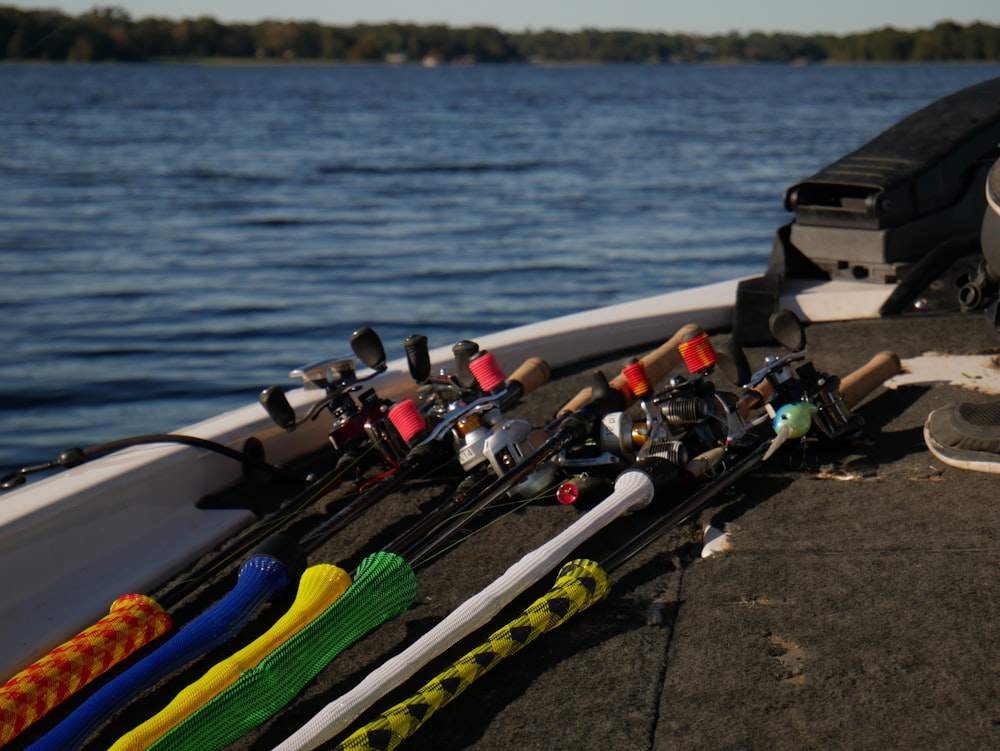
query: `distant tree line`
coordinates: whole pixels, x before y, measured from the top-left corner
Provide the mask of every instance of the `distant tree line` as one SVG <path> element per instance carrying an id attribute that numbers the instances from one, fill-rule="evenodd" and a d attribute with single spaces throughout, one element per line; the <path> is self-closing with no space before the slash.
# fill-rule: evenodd
<path id="1" fill-rule="evenodd" d="M 209 16 L 177 21 L 159 18 L 134 19 L 118 7 L 99 7 L 74 18 L 54 10 L 25 10 L 0 5 L 0 60 L 34 60 L 78 62 L 216 59 L 294 59 L 344 62 L 433 63 L 478 62 L 653 62 L 740 61 L 781 62 L 1000 61 L 1000 27 L 979 23 L 966 26 L 944 21 L 931 28 L 908 31 L 890 28 L 843 36 L 752 33 L 710 36 L 619 30 L 546 31 L 511 33 L 488 27 L 453 28 L 443 25 L 386 24 L 339 27 L 310 22 L 263 21 L 252 24 L 221 24 Z"/>

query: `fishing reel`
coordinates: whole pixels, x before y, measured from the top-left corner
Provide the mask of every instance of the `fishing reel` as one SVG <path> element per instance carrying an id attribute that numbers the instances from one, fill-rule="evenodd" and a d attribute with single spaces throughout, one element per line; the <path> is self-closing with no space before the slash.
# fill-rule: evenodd
<path id="1" fill-rule="evenodd" d="M 440 421 L 459 404 L 471 402 L 503 384 L 503 374 L 499 373 L 499 385 L 495 374 L 490 378 L 487 370 L 495 366 L 495 359 L 487 366 L 488 352 L 480 352 L 478 344 L 472 341 L 464 340 L 453 345 L 454 373 L 444 367 L 432 375 L 427 336 L 415 334 L 408 337 L 404 342 L 409 372 L 418 386 L 417 395 L 422 411 L 434 422 Z M 490 388 L 484 389 L 473 369 L 474 364 L 486 384 Z"/>
<path id="2" fill-rule="evenodd" d="M 413 334 L 405 343 L 410 374 L 418 384 L 419 407 L 410 400 L 404 400 L 390 410 L 389 417 L 407 443 L 440 438 L 450 430 L 454 440 L 458 460 L 463 470 L 470 475 L 486 468 L 499 478 L 518 466 L 543 440 L 527 421 L 503 418 L 503 407 L 515 394 L 507 388 L 506 377 L 492 354 L 479 348 L 475 342 L 461 341 L 454 345 L 455 371 L 441 370 L 432 376 L 426 337 Z M 511 489 L 512 494 L 532 495 L 552 477 L 545 471 L 541 471 Z"/>
<path id="3" fill-rule="evenodd" d="M 419 334 L 408 336 L 404 343 L 410 375 L 418 385 L 416 401 L 407 399 L 396 404 L 390 411 L 390 419 L 406 443 L 412 444 L 418 441 L 441 437 L 448 431 L 454 432 L 458 450 L 466 443 L 477 441 L 484 425 L 488 426 L 499 420 L 499 403 L 494 392 L 502 392 L 505 376 L 493 356 L 486 351 L 480 352 L 476 342 L 460 341 L 452 347 L 455 363 L 455 373 L 443 367 L 436 374 L 432 374 L 427 338 Z M 472 367 L 473 357 L 476 363 L 477 376 Z"/>
<path id="4" fill-rule="evenodd" d="M 418 409 L 427 425 L 433 426 L 450 419 L 465 406 L 479 402 L 485 397 L 494 397 L 504 390 L 505 376 L 493 356 L 487 351 L 481 351 L 475 342 L 466 340 L 456 343 L 452 348 L 455 366 L 454 372 L 442 367 L 436 374 L 432 374 L 427 339 L 424 335 L 415 334 L 408 337 L 404 342 L 409 372 L 418 385 L 417 394 Z M 462 420 L 464 427 L 458 427 L 465 432 L 473 432 L 478 424 L 475 419 Z"/>
<path id="5" fill-rule="evenodd" d="M 808 404 L 812 422 L 826 438 L 836 441 L 855 439 L 863 430 L 864 420 L 847 406 L 840 391 L 840 377 L 819 372 L 807 356 L 804 326 L 798 317 L 790 310 L 783 310 L 771 315 L 769 327 L 775 340 L 789 351 L 786 355 L 765 357 L 765 366 L 751 377 L 747 388 L 757 393 L 771 393 L 762 405 L 772 421 L 782 408 L 797 404 Z"/>
<path id="6" fill-rule="evenodd" d="M 497 477 L 502 477 L 521 466 L 525 461 L 545 440 L 547 435 L 544 431 L 535 429 L 527 421 L 521 420 L 506 419 L 494 425 L 482 443 L 482 453 L 483 459 Z M 508 494 L 513 497 L 530 498 L 539 495 L 554 482 L 557 470 L 551 463 L 546 462 L 541 464 L 523 480 L 509 489 Z"/>
<path id="7" fill-rule="evenodd" d="M 639 361 L 633 359 L 623 369 L 630 391 L 640 399 L 632 410 L 607 413 L 601 420 L 594 438 L 584 446 L 566 451 L 559 460 L 566 469 L 605 466 L 616 473 L 625 465 L 650 457 L 665 458 L 682 467 L 690 458 L 719 445 L 725 446 L 740 439 L 748 430 L 746 423 L 738 417 L 734 397 L 727 392 L 719 390 L 710 379 L 717 366 L 728 367 L 732 358 L 720 360 L 707 334 L 699 329 L 684 338 L 677 348 L 691 376 L 673 375 L 662 389 L 655 393 Z M 594 389 L 601 389 L 607 385 L 606 379 L 603 384 L 595 383 Z"/>
<path id="8" fill-rule="evenodd" d="M 387 419 L 387 412 L 392 403 L 379 397 L 373 389 L 363 390 L 361 384 L 384 372 L 387 368 L 385 351 L 381 340 L 373 329 L 365 326 L 351 334 L 350 345 L 355 356 L 317 361 L 292 370 L 288 377 L 301 379 L 305 390 L 324 389 L 327 396 L 312 405 L 302 418 L 298 420 L 283 389 L 276 385 L 264 390 L 260 396 L 260 403 L 277 425 L 291 432 L 301 425 L 315 420 L 324 412 L 330 412 L 332 419 L 329 440 L 336 452 L 346 453 L 366 440 L 370 441 L 390 464 L 396 464 L 405 453 L 405 447 Z M 373 372 L 363 377 L 357 375 L 355 363 L 359 360 Z"/>
<path id="9" fill-rule="evenodd" d="M 676 375 L 670 378 L 663 389 L 655 393 L 639 361 L 631 360 L 623 370 L 629 388 L 640 400 L 631 410 L 611 412 L 603 416 L 592 439 L 581 446 L 571 448 L 561 453 L 555 462 L 565 471 L 576 475 L 559 487 L 556 499 L 569 504 L 598 490 L 607 490 L 612 478 L 634 462 L 650 458 L 662 458 L 679 467 L 687 467 L 693 459 L 711 456 L 711 464 L 698 470 L 703 474 L 711 474 L 724 455 L 726 447 L 740 440 L 747 434 L 748 427 L 735 410 L 736 397 L 718 389 L 710 379 L 719 360 L 706 333 L 698 330 L 683 338 L 678 348 L 691 376 Z M 597 391 L 608 386 L 605 378 L 600 376 L 591 389 Z"/>

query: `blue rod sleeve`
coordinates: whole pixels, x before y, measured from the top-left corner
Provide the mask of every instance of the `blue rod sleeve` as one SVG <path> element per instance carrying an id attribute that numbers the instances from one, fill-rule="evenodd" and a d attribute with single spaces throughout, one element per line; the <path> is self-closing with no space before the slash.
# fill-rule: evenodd
<path id="1" fill-rule="evenodd" d="M 91 733 L 143 691 L 200 656 L 229 641 L 244 627 L 264 603 L 291 584 L 289 575 L 284 565 L 273 557 L 260 555 L 250 559 L 241 567 L 236 585 L 223 599 L 189 623 L 161 646 L 99 689 L 61 722 L 30 747 L 28 751 L 68 751 L 82 745 Z"/>

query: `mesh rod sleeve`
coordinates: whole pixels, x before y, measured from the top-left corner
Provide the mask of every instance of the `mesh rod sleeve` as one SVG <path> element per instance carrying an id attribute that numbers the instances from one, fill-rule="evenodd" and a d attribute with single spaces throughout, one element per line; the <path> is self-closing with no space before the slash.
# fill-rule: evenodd
<path id="1" fill-rule="evenodd" d="M 267 720 L 292 700 L 315 675 L 342 651 L 367 632 L 405 610 L 412 604 L 416 591 L 415 577 L 411 568 L 400 556 L 391 553 L 379 552 L 366 557 L 358 568 L 354 582 L 342 596 L 306 627 L 297 633 L 226 689 L 159 739 L 150 748 L 154 750 L 203 751 L 220 749 Z"/>
<path id="2" fill-rule="evenodd" d="M 110 751 L 143 751 L 202 706 L 237 681 L 242 674 L 256 666 L 269 654 L 316 618 L 343 594 L 351 583 L 350 575 L 341 568 L 328 564 L 318 564 L 307 569 L 301 578 L 295 600 L 287 612 L 262 635 L 241 650 L 221 661 L 210 669 L 200 678 L 185 688 L 159 713 L 121 737 L 112 747 Z"/>
<path id="3" fill-rule="evenodd" d="M 512 656 L 534 640 L 605 597 L 609 590 L 607 574 L 593 561 L 578 559 L 567 563 L 561 568 L 554 587 L 533 603 L 518 617 L 493 633 L 488 639 L 455 662 L 407 699 L 388 710 L 369 724 L 361 728 L 336 747 L 336 751 L 389 751 L 414 733 L 438 711 L 460 695 L 476 681 L 505 659 Z"/>
<path id="4" fill-rule="evenodd" d="M 29 748 L 33 751 L 64 751 L 78 747 L 100 725 L 112 716 L 140 693 L 171 673 L 214 648 L 229 641 L 246 624 L 261 605 L 288 585 L 288 577 L 282 564 L 270 556 L 255 556 L 242 565 L 236 585 L 222 600 L 193 620 L 157 649 L 101 687 L 61 722 Z"/>
<path id="5" fill-rule="evenodd" d="M 129 594 L 115 600 L 108 615 L 75 636 L 14 676 L 0 688 L 0 746 L 4 745 L 59 704 L 144 646 L 170 630 L 172 624 L 170 616 L 157 602 L 145 595 Z"/>
<path id="6" fill-rule="evenodd" d="M 618 477 L 611 495 L 561 533 L 522 558 L 491 584 L 460 605 L 436 626 L 403 651 L 372 672 L 350 692 L 331 702 L 298 731 L 277 747 L 274 751 L 298 751 L 315 748 L 342 731 L 377 700 L 406 681 L 431 660 L 484 625 L 515 597 L 557 566 L 581 543 L 628 510 L 648 504 L 652 499 L 654 491 L 653 481 L 642 471 L 629 470 Z"/>

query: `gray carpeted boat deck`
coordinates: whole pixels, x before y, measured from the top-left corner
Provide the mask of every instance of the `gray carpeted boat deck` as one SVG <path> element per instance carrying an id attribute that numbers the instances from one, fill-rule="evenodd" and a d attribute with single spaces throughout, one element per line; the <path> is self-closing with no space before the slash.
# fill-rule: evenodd
<path id="1" fill-rule="evenodd" d="M 998 477 L 949 468 L 934 459 L 923 444 L 922 426 L 929 411 L 958 399 L 985 400 L 990 396 L 953 387 L 920 385 L 879 391 L 859 410 L 867 422 L 864 437 L 846 446 L 792 445 L 740 482 L 693 522 L 672 532 L 612 573 L 611 595 L 500 665 L 428 722 L 403 749 L 776 749 L 849 748 L 991 749 L 1000 747 L 1000 625 L 1000 528 L 997 523 Z M 232 748 L 270 749 L 387 658 L 405 647 L 524 554 L 568 525 L 582 510 L 544 500 L 498 519 L 474 537 L 418 571 L 418 600 L 410 610 L 364 637 L 322 671 L 293 704 Z M 930 316 L 809 327 L 809 352 L 820 370 L 844 374 L 886 348 L 905 358 L 934 351 L 983 352 L 998 343 L 987 335 L 981 314 Z M 310 558 L 349 565 L 386 542 L 449 492 L 447 484 L 432 484 L 382 502 Z M 609 361 L 573 368 L 524 400 L 515 413 L 540 426 L 589 379 L 594 366 L 613 376 L 622 361 L 621 352 Z M 88 748 L 104 748 L 208 667 L 207 658 L 139 700 L 95 737 Z M 579 552 L 598 560 L 651 517 L 640 513 L 615 523 Z M 445 655 L 365 715 L 370 718 L 413 691 L 493 629 L 489 628 Z M 709 522 L 729 532 L 731 551 L 702 559 L 700 529 Z M 493 621 L 498 627 L 553 583 L 554 572 Z M 231 579 L 202 593 L 196 605 L 203 606 L 232 585 Z M 280 610 L 274 607 L 251 630 L 257 634 Z M 753 368 L 770 349 L 748 350 Z"/>

